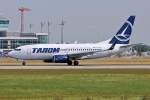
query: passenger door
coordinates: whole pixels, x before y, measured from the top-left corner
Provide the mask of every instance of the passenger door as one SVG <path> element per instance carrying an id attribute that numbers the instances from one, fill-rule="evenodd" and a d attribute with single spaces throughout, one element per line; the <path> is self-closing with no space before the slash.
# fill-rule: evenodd
<path id="1" fill-rule="evenodd" d="M 31 49 L 29 48 L 27 48 L 27 54 L 28 56 L 31 55 Z"/>

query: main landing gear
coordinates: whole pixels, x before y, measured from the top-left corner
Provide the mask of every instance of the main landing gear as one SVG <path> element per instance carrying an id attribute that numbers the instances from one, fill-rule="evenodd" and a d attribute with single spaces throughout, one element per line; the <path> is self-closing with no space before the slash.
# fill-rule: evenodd
<path id="1" fill-rule="evenodd" d="M 67 63 L 70 67 L 72 65 L 72 61 L 70 60 L 69 59 Z"/>
<path id="2" fill-rule="evenodd" d="M 76 61 L 74 61 L 74 66 L 78 66 L 79 65 L 79 61 L 74 60 Z"/>
<path id="3" fill-rule="evenodd" d="M 75 60 L 72 64 L 72 61 L 70 59 L 67 63 L 70 67 L 73 63 L 75 65 L 73 66 L 78 66 L 79 65 L 79 61 Z"/>

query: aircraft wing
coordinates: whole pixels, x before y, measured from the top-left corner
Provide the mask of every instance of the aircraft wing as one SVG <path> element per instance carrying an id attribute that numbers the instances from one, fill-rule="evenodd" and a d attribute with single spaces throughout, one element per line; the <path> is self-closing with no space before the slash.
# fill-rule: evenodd
<path id="1" fill-rule="evenodd" d="M 79 59 L 77 60 L 82 59 L 80 58 L 86 56 L 91 55 L 97 52 L 103 52 L 101 50 L 99 51 L 94 51 L 88 52 L 76 53 L 68 54 L 69 58 L 71 58 L 72 60 L 76 60 Z"/>

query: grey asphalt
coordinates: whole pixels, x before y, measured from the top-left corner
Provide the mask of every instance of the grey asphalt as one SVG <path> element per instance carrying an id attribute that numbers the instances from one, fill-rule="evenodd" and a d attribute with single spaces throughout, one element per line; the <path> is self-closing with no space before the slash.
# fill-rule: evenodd
<path id="1" fill-rule="evenodd" d="M 73 66 L 69 66 L 61 64 L 56 64 L 58 65 L 53 64 L 55 65 L 28 65 L 24 66 L 18 65 L 0 65 L 0 69 L 150 69 L 150 65 L 129 65 L 131 64 L 125 65 L 87 65 Z"/>

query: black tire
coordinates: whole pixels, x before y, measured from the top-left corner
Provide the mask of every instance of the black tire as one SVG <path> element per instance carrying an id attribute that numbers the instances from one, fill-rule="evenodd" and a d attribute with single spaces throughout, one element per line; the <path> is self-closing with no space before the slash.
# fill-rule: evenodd
<path id="1" fill-rule="evenodd" d="M 72 61 L 70 60 L 66 63 L 70 66 L 72 65 Z"/>
<path id="2" fill-rule="evenodd" d="M 74 66 L 78 66 L 79 65 L 79 61 L 74 61 Z"/>
<path id="3" fill-rule="evenodd" d="M 22 65 L 25 66 L 26 64 L 25 60 L 24 62 L 23 60 Z"/>

